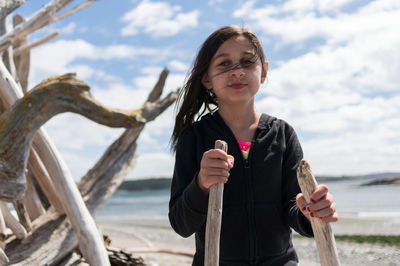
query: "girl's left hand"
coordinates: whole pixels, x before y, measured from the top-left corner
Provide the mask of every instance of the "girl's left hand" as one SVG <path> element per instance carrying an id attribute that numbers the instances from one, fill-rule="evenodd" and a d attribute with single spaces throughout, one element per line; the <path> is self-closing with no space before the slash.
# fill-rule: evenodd
<path id="1" fill-rule="evenodd" d="M 306 201 L 303 194 L 299 193 L 296 197 L 296 201 L 297 205 L 302 212 L 309 220 L 313 217 L 317 217 L 326 222 L 334 222 L 338 221 L 338 215 L 336 211 L 336 205 L 333 199 L 333 195 L 328 192 L 328 186 L 320 184 L 311 196 L 310 199 L 311 203 L 307 205 Z"/>

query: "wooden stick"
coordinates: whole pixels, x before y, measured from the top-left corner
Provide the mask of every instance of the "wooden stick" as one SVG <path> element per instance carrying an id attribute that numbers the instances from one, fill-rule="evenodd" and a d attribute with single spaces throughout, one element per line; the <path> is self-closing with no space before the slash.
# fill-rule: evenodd
<path id="1" fill-rule="evenodd" d="M 33 221 L 37 218 L 45 213 L 45 210 L 42 204 L 38 195 L 34 184 L 32 180 L 33 177 L 31 172 L 27 174 L 26 173 L 27 186 L 27 190 L 23 196 L 22 200 L 28 212 L 31 221 Z"/>
<path id="2" fill-rule="evenodd" d="M 8 15 L 13 11 L 16 9 L 26 1 L 27 0 L 14 0 L 12 1 L 0 1 L 0 19 L 7 16 Z"/>
<path id="3" fill-rule="evenodd" d="M 1 261 L 0 265 L 6 264 L 9 263 L 9 260 L 4 251 L 3 248 L 0 248 L 0 263 Z"/>
<path id="4" fill-rule="evenodd" d="M 97 0 L 89 0 L 86 2 L 82 3 L 79 5 L 59 15 L 54 18 L 54 22 L 55 22 L 64 18 L 74 13 L 75 13 L 91 4 Z"/>
<path id="5" fill-rule="evenodd" d="M 315 240 L 319 255 L 321 266 L 336 266 L 340 265 L 335 242 L 335 239 L 329 223 L 323 221 L 316 217 L 314 218 L 310 218 Z M 305 199 L 308 205 L 310 202 L 310 198 L 312 194 L 317 188 L 317 183 L 312 173 L 311 166 L 306 160 L 302 160 L 297 170 L 297 176 L 300 187 Z"/>
<path id="6" fill-rule="evenodd" d="M 143 249 L 137 248 L 139 249 L 133 248 L 135 249 L 129 249 L 128 248 L 129 252 L 137 254 L 138 253 L 166 253 L 176 255 L 180 255 L 184 256 L 193 257 L 194 255 L 195 254 L 191 251 L 176 250 L 172 249 L 160 248 L 146 248 L 148 249 L 142 248 Z M 109 247 L 106 249 L 113 251 L 118 249 L 113 249 Z"/>
<path id="7" fill-rule="evenodd" d="M 2 55 L 2 59 L 5 65 L 15 80 L 18 81 L 17 76 L 16 69 L 13 58 L 13 48 L 10 46 L 3 51 Z M 8 30 L 7 24 L 6 21 L 6 17 L 4 17 L 0 19 L 0 36 L 7 34 Z"/>
<path id="8" fill-rule="evenodd" d="M 7 227 L 8 227 L 11 229 L 18 239 L 24 239 L 27 235 L 27 233 L 25 229 L 18 221 L 10 212 L 8 209 L 7 203 L 3 202 L 0 202 L 0 208 L 4 217 Z"/>
<path id="9" fill-rule="evenodd" d="M 22 89 L 25 94 L 27 91 L 30 66 L 30 50 L 26 50 L 22 51 L 18 54 L 15 52 L 26 45 L 28 45 L 28 41 L 27 36 L 23 36 L 20 38 L 15 40 L 13 44 L 13 52 L 14 62 L 18 79 Z M 13 24 L 14 28 L 25 21 L 25 17 L 20 14 L 13 15 Z"/>
<path id="10" fill-rule="evenodd" d="M 98 231 L 94 220 L 86 206 L 67 166 L 56 148 L 44 130 L 39 129 L 35 138 L 39 143 L 37 141 L 35 147 L 39 154 L 46 154 L 46 156 L 41 157 L 48 168 L 49 173 L 53 173 L 52 177 L 54 187 L 58 194 L 68 218 L 77 236 L 80 250 L 90 265 L 110 265 L 110 263 L 102 240 Z"/>
<path id="11" fill-rule="evenodd" d="M 41 39 L 32 43 L 26 44 L 15 49 L 13 54 L 14 56 L 18 56 L 25 52 L 43 44 L 57 37 L 59 34 L 58 32 L 54 32 Z"/>
<path id="12" fill-rule="evenodd" d="M 25 36 L 41 28 L 54 22 L 54 14 L 74 0 L 52 0 L 51 2 L 45 5 L 39 10 L 31 16 L 27 20 L 16 27 L 11 31 L 4 35 L 0 36 L 0 52 L 4 51 L 8 46 L 12 45 L 15 40 L 19 39 L 23 36 Z"/>
<path id="13" fill-rule="evenodd" d="M 209 193 L 209 197 L 207 217 L 205 242 L 205 266 L 219 266 L 219 257 L 220 237 L 222 214 L 223 199 L 223 195 L 224 183 L 217 183 L 211 187 Z M 215 149 L 220 149 L 227 152 L 227 143 L 218 139 L 215 143 Z"/>
<path id="14" fill-rule="evenodd" d="M 30 153 L 28 162 L 29 166 L 39 185 L 43 192 L 46 196 L 48 200 L 51 204 L 56 209 L 59 214 L 64 214 L 65 212 L 63 208 L 57 192 L 54 187 L 53 182 L 42 160 L 39 156 L 35 148 L 31 147 Z"/>
<path id="15" fill-rule="evenodd" d="M 23 225 L 27 232 L 31 232 L 31 221 L 29 216 L 24 205 L 23 204 L 22 200 L 14 200 L 13 203 L 14 208 L 17 213 L 21 225 Z"/>
<path id="16" fill-rule="evenodd" d="M 6 238 L 7 233 L 6 232 L 6 226 L 5 222 L 1 209 L 0 210 L 0 248 L 3 249 L 5 248 L 5 242 L 4 242 Z"/>

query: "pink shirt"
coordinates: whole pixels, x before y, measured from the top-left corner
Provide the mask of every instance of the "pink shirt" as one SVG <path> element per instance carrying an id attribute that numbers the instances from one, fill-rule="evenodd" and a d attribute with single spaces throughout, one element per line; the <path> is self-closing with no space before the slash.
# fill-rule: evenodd
<path id="1" fill-rule="evenodd" d="M 248 142 L 238 141 L 238 143 L 242 151 L 246 151 L 250 148 L 251 144 L 251 142 Z"/>

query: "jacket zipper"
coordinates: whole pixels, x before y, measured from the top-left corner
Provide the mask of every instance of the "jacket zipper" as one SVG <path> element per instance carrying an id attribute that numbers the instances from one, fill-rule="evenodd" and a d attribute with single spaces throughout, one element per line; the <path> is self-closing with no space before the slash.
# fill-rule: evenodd
<path id="1" fill-rule="evenodd" d="M 248 199 L 247 205 L 249 215 L 248 217 L 249 219 L 250 243 L 249 242 L 250 248 L 250 255 L 251 263 L 254 264 L 256 260 L 257 252 L 256 234 L 254 216 L 254 197 L 252 187 L 252 181 L 253 183 L 251 172 L 251 166 L 250 162 L 252 157 L 252 155 L 254 148 L 254 139 L 251 144 L 250 151 L 247 159 L 243 159 L 245 176 Z"/>

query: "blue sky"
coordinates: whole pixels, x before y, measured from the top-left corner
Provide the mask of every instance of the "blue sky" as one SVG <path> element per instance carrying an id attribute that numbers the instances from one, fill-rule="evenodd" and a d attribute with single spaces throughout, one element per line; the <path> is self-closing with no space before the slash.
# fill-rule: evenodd
<path id="1" fill-rule="evenodd" d="M 29 36 L 30 41 L 34 41 L 57 30 L 60 34 L 56 39 L 32 50 L 31 61 L 30 88 L 49 76 L 72 72 L 91 85 L 91 93 L 105 105 L 127 109 L 139 108 L 156 81 L 162 67 L 169 67 L 170 73 L 165 89 L 166 93 L 181 86 L 199 47 L 208 35 L 219 27 L 228 24 L 238 24 L 253 29 L 261 40 L 270 65 L 267 82 L 260 90 L 256 98 L 256 109 L 288 121 L 297 131 L 307 160 L 312 164 L 315 175 L 351 175 L 389 171 L 400 172 L 400 36 L 398 28 L 400 24 L 400 2 L 396 0 L 367 1 L 361 0 L 244 1 L 232 0 L 188 1 L 159 1 L 155 0 L 131 1 L 100 0 L 80 11 Z M 77 115 L 68 113 L 59 115 L 50 120 L 45 126 L 77 181 L 93 165 L 112 141 L 118 137 L 122 130 L 105 128 Z M 170 108 L 160 117 L 147 125 L 139 140 L 137 164 L 127 178 L 132 179 L 150 177 L 171 176 L 175 157 L 167 148 L 174 121 L 174 109 Z M 28 17 L 49 1 L 28 1 L 16 11 Z M 73 1 L 67 8 L 72 7 L 83 1 Z"/>

